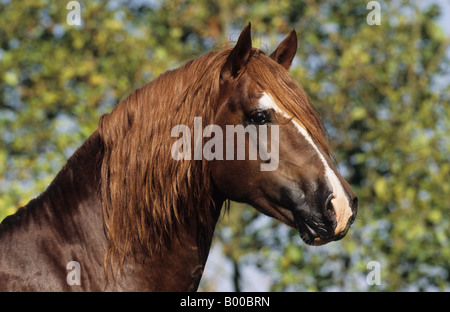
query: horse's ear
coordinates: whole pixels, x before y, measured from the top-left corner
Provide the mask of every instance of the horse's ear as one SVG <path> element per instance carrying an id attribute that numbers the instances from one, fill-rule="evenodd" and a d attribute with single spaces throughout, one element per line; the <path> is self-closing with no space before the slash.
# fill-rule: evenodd
<path id="1" fill-rule="evenodd" d="M 241 69 L 247 62 L 250 56 L 252 48 L 251 31 L 251 24 L 250 21 L 244 29 L 243 29 L 235 46 L 230 53 L 226 61 L 221 70 L 221 79 L 225 80 L 231 77 L 236 77 Z"/>
<path id="2" fill-rule="evenodd" d="M 296 54 L 297 48 L 297 34 L 294 28 L 287 37 L 282 41 L 278 47 L 270 56 L 273 59 L 280 64 L 288 71 Z"/>

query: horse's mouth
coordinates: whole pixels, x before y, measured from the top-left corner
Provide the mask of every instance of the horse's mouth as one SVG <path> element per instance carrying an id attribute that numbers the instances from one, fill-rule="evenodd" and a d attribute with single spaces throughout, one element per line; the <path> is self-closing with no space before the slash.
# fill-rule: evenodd
<path id="1" fill-rule="evenodd" d="M 290 207 L 283 206 L 273 200 L 272 205 L 253 203 L 252 205 L 261 212 L 267 215 L 280 220 L 289 226 L 297 229 L 302 240 L 308 245 L 317 246 L 323 245 L 333 241 L 339 240 L 345 236 L 349 228 L 337 235 L 334 232 L 334 227 L 327 230 L 324 225 L 320 226 L 319 222 L 315 222 L 311 220 L 306 221 L 297 210 Z"/>
<path id="2" fill-rule="evenodd" d="M 338 240 L 344 237 L 346 234 L 335 236 L 329 236 L 323 233 L 326 231 L 311 224 L 309 224 L 301 218 L 296 218 L 295 224 L 300 236 L 305 243 L 309 245 L 318 246 L 326 244 L 332 241 Z"/>
<path id="3" fill-rule="evenodd" d="M 301 238 L 306 244 L 311 245 L 316 245 L 315 241 L 320 238 L 316 231 L 304 221 L 303 220 L 299 221 L 297 219 L 296 224 L 296 226 L 298 231 Z"/>

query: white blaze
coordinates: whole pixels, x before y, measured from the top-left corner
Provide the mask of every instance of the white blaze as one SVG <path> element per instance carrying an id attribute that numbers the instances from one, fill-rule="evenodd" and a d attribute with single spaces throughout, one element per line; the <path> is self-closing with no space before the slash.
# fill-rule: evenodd
<path id="1" fill-rule="evenodd" d="M 332 187 L 334 196 L 331 202 L 335 210 L 337 225 L 335 230 L 335 234 L 342 232 L 345 228 L 352 213 L 349 202 L 345 193 L 343 187 L 335 173 L 330 167 L 328 163 L 304 127 L 299 122 L 292 118 L 292 121 L 297 129 L 312 146 L 319 156 L 325 168 L 325 175 Z M 288 118 L 292 117 L 284 111 L 278 106 L 270 95 L 264 92 L 259 101 L 259 108 L 264 109 L 274 109 L 275 111 Z"/>

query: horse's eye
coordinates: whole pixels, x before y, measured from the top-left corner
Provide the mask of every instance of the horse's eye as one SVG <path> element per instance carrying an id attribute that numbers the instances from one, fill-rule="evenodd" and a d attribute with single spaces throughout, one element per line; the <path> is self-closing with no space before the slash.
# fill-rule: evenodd
<path id="1" fill-rule="evenodd" d="M 250 112 L 249 118 L 252 123 L 259 124 L 263 124 L 268 122 L 269 120 L 269 116 L 266 112 L 262 111 L 256 111 L 251 113 Z"/>

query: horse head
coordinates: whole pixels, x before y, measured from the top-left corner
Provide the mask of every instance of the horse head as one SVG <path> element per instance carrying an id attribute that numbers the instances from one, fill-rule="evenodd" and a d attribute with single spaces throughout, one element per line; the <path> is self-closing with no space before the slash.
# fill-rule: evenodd
<path id="1" fill-rule="evenodd" d="M 253 145 L 259 148 L 265 144 L 266 149 L 271 151 L 274 159 L 270 160 L 275 165 L 268 169 L 262 170 L 269 160 L 261 155 L 251 159 L 214 159 L 211 163 L 211 172 L 213 181 L 225 198 L 249 204 L 265 214 L 275 218 L 298 230 L 302 239 L 308 244 L 319 245 L 343 238 L 355 219 L 357 208 L 357 198 L 350 186 L 338 172 L 333 164 L 322 124 L 317 112 L 311 104 L 305 92 L 292 80 L 288 73 L 297 49 L 297 37 L 294 29 L 270 56 L 252 46 L 249 23 L 241 33 L 237 43 L 228 56 L 220 71 L 220 91 L 219 104 L 213 122 L 223 129 L 232 125 L 254 126 L 257 135 L 261 135 L 264 128 L 266 138 L 272 138 L 265 143 L 254 139 L 248 132 L 244 139 L 247 152 Z M 235 134 L 227 132 L 223 137 L 225 147 L 233 146 L 228 143 L 234 139 Z M 237 154 L 235 145 L 232 153 Z"/>

